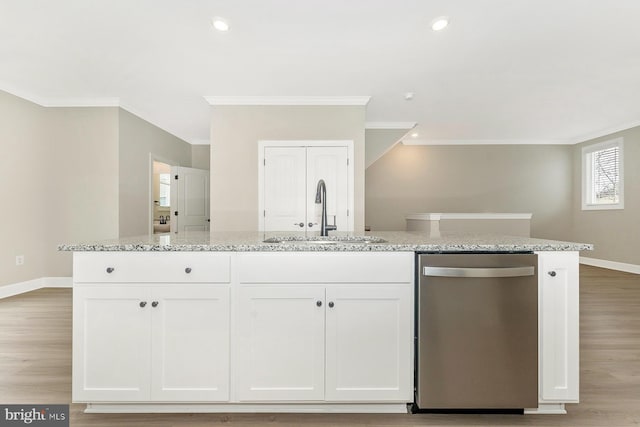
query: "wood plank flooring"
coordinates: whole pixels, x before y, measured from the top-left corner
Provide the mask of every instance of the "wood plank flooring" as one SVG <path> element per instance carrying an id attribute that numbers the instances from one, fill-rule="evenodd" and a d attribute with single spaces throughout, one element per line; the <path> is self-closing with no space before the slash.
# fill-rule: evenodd
<path id="1" fill-rule="evenodd" d="M 71 426 L 189 427 L 218 425 L 231 426 L 307 426 L 311 427 L 346 426 L 527 426 L 640 426 L 640 276 L 581 265 L 581 321 L 581 404 L 567 405 L 568 415 L 509 415 L 393 414 L 389 415 L 347 414 L 83 414 L 84 405 L 71 404 Z M 26 294 L 0 300 L 0 403 L 71 403 L 71 289 L 44 289 Z"/>

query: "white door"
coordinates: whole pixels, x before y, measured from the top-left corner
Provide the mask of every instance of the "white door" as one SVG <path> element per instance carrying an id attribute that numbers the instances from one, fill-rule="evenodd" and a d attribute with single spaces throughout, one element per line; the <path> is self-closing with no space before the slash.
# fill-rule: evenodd
<path id="1" fill-rule="evenodd" d="M 209 212 L 210 208 L 209 177 L 209 171 L 198 169 L 182 167 L 171 167 L 171 183 L 170 194 L 171 202 L 170 229 L 173 233 L 189 231 L 209 231 L 210 217 Z"/>
<path id="2" fill-rule="evenodd" d="M 265 147 L 264 156 L 264 231 L 304 231 L 306 227 L 306 154 L 304 147 Z"/>
<path id="3" fill-rule="evenodd" d="M 133 285 L 109 286 L 73 287 L 73 321 L 74 325 L 73 348 L 73 402 L 102 401 L 145 401 L 149 399 L 149 391 L 151 347 L 150 337 L 151 321 L 151 309 L 148 288 Z"/>
<path id="4" fill-rule="evenodd" d="M 378 287 L 369 286 L 365 287 L 336 287 L 326 288 L 326 401 L 394 401 L 407 402 L 413 400 L 412 379 L 413 371 L 412 348 L 411 286 L 390 286 Z"/>
<path id="5" fill-rule="evenodd" d="M 540 395 L 543 402 L 577 402 L 579 397 L 579 260 L 578 252 L 539 252 L 538 256 L 539 264 L 539 357 Z"/>
<path id="6" fill-rule="evenodd" d="M 320 287 L 304 286 L 284 287 L 265 286 L 251 287 L 242 287 L 239 292 L 238 328 L 239 336 L 239 347 L 238 386 L 237 395 L 240 401 L 320 401 L 324 399 L 324 289 Z"/>
<path id="7" fill-rule="evenodd" d="M 319 230 L 321 221 L 321 204 L 315 204 L 315 197 L 319 180 L 324 180 L 326 187 L 326 198 L 327 220 L 328 224 L 334 224 L 334 219 L 337 226 L 337 231 L 352 231 L 349 224 L 348 217 L 348 147 L 307 147 L 307 223 L 311 223 L 310 230 Z"/>
<path id="8" fill-rule="evenodd" d="M 156 401 L 229 401 L 229 287 L 197 286 L 180 285 L 182 286 L 159 287 L 152 290 L 150 305 L 153 319 L 152 334 L 152 354 L 151 399 Z"/>

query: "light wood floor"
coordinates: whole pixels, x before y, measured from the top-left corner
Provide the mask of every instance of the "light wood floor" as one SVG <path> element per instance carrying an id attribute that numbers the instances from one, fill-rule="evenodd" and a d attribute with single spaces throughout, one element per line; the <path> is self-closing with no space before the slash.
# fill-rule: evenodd
<path id="1" fill-rule="evenodd" d="M 234 426 L 369 426 L 519 426 L 524 425 L 547 426 L 640 426 L 640 276 L 591 267 L 581 266 L 581 381 L 581 404 L 567 405 L 568 415 L 523 416 L 519 415 L 404 415 L 280 414 L 273 415 L 255 414 L 165 414 L 159 415 L 137 414 L 83 414 L 83 405 L 71 405 L 71 426 L 126 426 L 137 427 L 208 426 L 220 424 Z M 69 403 L 71 399 L 71 291 L 67 289 L 46 289 L 0 300 L 0 404 L 16 403 Z"/>

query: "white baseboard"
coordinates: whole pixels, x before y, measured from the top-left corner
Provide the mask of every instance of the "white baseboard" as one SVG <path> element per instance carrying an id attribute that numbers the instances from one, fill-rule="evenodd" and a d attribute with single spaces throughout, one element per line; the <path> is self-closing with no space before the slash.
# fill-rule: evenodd
<path id="1" fill-rule="evenodd" d="M 48 287 L 57 288 L 68 288 L 72 287 L 72 277 L 42 277 L 39 278 L 17 283 L 0 286 L 0 299 L 9 297 L 21 294 L 35 290 Z"/>
<path id="2" fill-rule="evenodd" d="M 580 257 L 580 263 L 583 264 L 598 267 L 620 271 L 629 273 L 640 274 L 640 265 L 619 262 L 592 258 L 586 257 Z"/>

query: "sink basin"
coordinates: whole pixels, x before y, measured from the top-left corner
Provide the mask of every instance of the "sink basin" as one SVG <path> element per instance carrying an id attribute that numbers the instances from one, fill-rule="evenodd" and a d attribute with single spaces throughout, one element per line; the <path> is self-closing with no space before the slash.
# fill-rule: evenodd
<path id="1" fill-rule="evenodd" d="M 279 237 L 274 237 L 264 240 L 264 243 L 284 244 L 301 245 L 307 244 L 312 245 L 318 244 L 319 245 L 355 244 L 372 244 L 385 243 L 386 240 L 373 236 L 335 236 L 321 237 L 317 236 L 311 237 L 289 236 L 283 236 Z"/>

